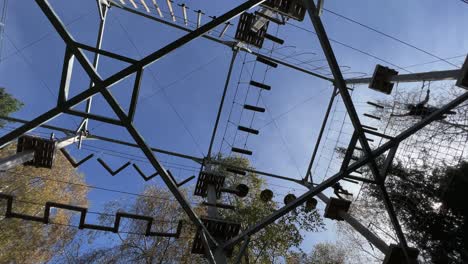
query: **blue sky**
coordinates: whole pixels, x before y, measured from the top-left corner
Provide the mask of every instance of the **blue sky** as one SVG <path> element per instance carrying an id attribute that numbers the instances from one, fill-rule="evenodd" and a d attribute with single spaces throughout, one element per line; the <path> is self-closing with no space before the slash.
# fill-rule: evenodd
<path id="1" fill-rule="evenodd" d="M 135 124 L 143 136 L 151 146 L 201 157 L 206 154 L 232 51 L 226 47 L 205 39 L 197 39 L 170 54 L 145 70 Z M 247 148 L 255 152 L 250 158 L 253 166 L 259 169 L 299 179 L 305 173 L 332 88 L 329 83 L 293 70 L 280 66 L 268 71 L 264 82 L 272 86 L 271 91 L 261 93 L 259 105 L 267 109 L 266 113 L 254 115 L 253 128 L 260 128 L 260 135 L 248 137 Z M 33 0 L 10 1 L 0 72 L 0 85 L 26 105 L 12 116 L 29 120 L 53 107 L 56 101 L 65 46 L 63 42 Z M 354 19 L 444 58 L 466 55 L 468 47 L 468 34 L 465 29 L 468 19 L 468 6 L 460 1 L 415 0 L 411 1 L 358 1 L 326 1 L 325 8 Z M 104 49 L 137 59 L 147 55 L 185 33 L 112 7 L 108 17 L 103 44 Z M 330 38 L 374 55 L 401 67 L 433 61 L 433 57 L 377 34 L 325 11 L 322 17 Z M 265 66 L 259 64 L 253 69 L 255 57 L 240 53 L 236 61 L 214 149 L 220 149 L 223 135 L 227 125 L 226 141 L 237 146 L 243 146 L 246 137 L 238 134 L 234 143 L 235 127 L 227 121 L 232 106 L 231 123 L 249 124 L 252 118 L 245 112 L 240 117 L 242 103 L 248 90 L 247 102 L 255 104 L 259 91 L 244 84 L 251 79 L 264 79 Z M 290 56 L 289 61 L 295 63 L 299 60 L 318 60 L 309 68 L 326 66 L 319 44 L 314 34 L 290 25 L 279 27 L 272 23 L 268 32 L 285 40 L 283 47 L 275 45 L 274 57 Z M 50 2 L 77 41 L 93 46 L 97 32 L 98 16 L 95 0 L 64 1 L 51 0 Z M 130 166 L 113 178 L 93 159 L 80 168 L 89 184 L 115 189 L 136 192 L 143 190 L 144 182 Z M 154 171 L 149 164 L 142 162 L 142 153 L 135 149 L 94 141 L 86 143 L 86 149 L 72 152 L 76 157 L 85 157 L 93 150 L 114 169 L 131 159 L 149 174 Z M 386 64 L 342 45 L 331 43 L 347 78 L 371 73 L 377 63 Z M 314 169 L 314 180 L 333 173 L 339 164 L 335 160 L 327 174 L 328 164 L 334 144 L 337 139 L 346 144 L 347 133 L 352 129 L 346 124 L 339 139 L 340 122 L 344 107 L 338 102 L 335 118 L 319 160 L 319 166 Z M 189 8 L 189 19 L 193 22 L 196 18 L 193 10 L 203 9 L 207 15 L 220 15 L 243 1 L 223 1 L 204 3 L 197 1 L 185 1 Z M 157 156 L 179 180 L 197 173 L 198 165 L 193 162 L 164 155 Z M 91 121 L 90 133 L 131 141 L 130 137 L 120 128 Z M 133 76 L 113 87 L 111 91 L 119 100 L 124 108 L 128 108 Z M 99 211 L 104 203 L 119 198 L 116 194 L 93 190 L 89 195 L 91 209 Z M 76 94 L 88 87 L 89 80 L 76 62 L 70 94 Z M 360 85 L 352 95 L 361 113 L 368 110 L 361 105 L 367 100 L 382 97 Z M 106 78 L 127 65 L 104 57 L 99 67 L 100 74 Z M 272 187 L 280 201 L 287 192 L 301 193 L 303 188 L 275 180 Z M 48 123 L 74 129 L 81 119 L 62 115 Z M 454 68 L 444 61 L 406 69 L 413 72 Z M 96 96 L 93 106 L 93 113 L 114 116 L 102 98 Z M 303 247 L 307 250 L 313 242 L 334 239 L 333 231 L 317 235 L 309 235 Z M 307 17 L 303 22 L 290 21 L 295 25 L 314 31 Z M 121 152 L 122 158 L 109 155 L 107 151 L 95 147 Z M 265 41 L 263 53 L 272 48 L 273 42 Z M 460 65 L 464 57 L 449 60 Z M 233 36 L 236 28 L 232 26 L 226 35 Z M 174 4 L 176 14 L 180 14 L 180 9 Z M 225 142 L 222 151 L 229 153 Z M 233 98 L 239 81 L 238 94 Z M 362 117 L 363 123 L 372 122 Z M 168 8 L 161 2 L 164 12 Z M 244 58 L 246 63 L 241 71 Z"/>

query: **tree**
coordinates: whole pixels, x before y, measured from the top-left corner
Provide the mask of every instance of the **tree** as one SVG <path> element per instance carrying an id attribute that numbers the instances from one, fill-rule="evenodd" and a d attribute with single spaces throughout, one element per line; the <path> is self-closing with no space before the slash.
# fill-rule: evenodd
<path id="1" fill-rule="evenodd" d="M 61 153 L 57 151 L 53 169 L 37 168 L 30 166 L 19 166 L 0 174 L 0 193 L 15 195 L 12 211 L 29 215 L 43 216 L 45 202 L 51 201 L 87 207 L 87 188 L 83 186 L 84 180 L 83 175 L 77 173 Z M 51 211 L 51 224 L 45 225 L 41 223 L 9 218 L 0 218 L 0 263 L 41 263 L 46 262 L 56 255 L 62 253 L 73 239 L 77 229 L 65 226 L 72 223 L 74 214 L 64 210 Z M 0 159 L 16 153 L 14 144 L 0 150 Z M 5 204 L 3 201 L 0 205 L 0 212 L 6 212 Z M 74 183 L 69 185 L 66 181 Z"/>
<path id="2" fill-rule="evenodd" d="M 299 247 L 303 239 L 301 231 L 311 231 L 315 232 L 321 230 L 324 225 L 321 217 L 316 210 L 307 212 L 303 205 L 260 231 L 251 238 L 245 260 L 245 262 L 250 261 L 254 263 L 274 263 L 290 254 L 292 248 Z M 236 210 L 227 210 L 221 211 L 221 215 L 226 218 L 241 223 L 241 229 L 244 229 L 258 222 L 275 211 L 279 207 L 278 203 L 273 201 L 266 203 L 260 200 L 259 194 L 266 185 L 265 180 L 261 178 L 256 174 L 251 172 L 247 172 L 246 176 L 240 177 L 236 174 L 228 173 L 227 176 L 225 186 L 233 188 L 242 182 L 250 188 L 249 193 L 246 197 L 242 198 L 232 195 L 226 196 L 226 202 L 235 206 Z M 249 161 L 242 157 L 238 156 L 224 157 L 218 155 L 217 160 L 228 165 L 244 168 L 250 168 Z M 224 170 L 219 165 L 215 170 Z"/>
<path id="3" fill-rule="evenodd" d="M 191 248 L 196 229 L 186 218 L 185 227 L 179 239 L 155 238 L 142 237 L 141 235 L 125 234 L 114 235 L 115 246 L 93 250 L 80 258 L 81 263 L 97 262 L 114 263 L 126 263 L 130 262 L 139 263 L 203 263 L 202 255 L 191 255 Z M 244 259 L 243 263 L 276 263 L 291 253 L 291 248 L 299 246 L 303 239 L 300 230 L 315 231 L 322 229 L 323 225 L 322 219 L 316 211 L 305 212 L 303 208 L 299 208 L 253 236 Z M 248 173 L 244 177 L 228 173 L 221 166 L 213 165 L 211 169 L 227 175 L 224 187 L 234 188 L 240 183 L 248 185 L 250 189 L 247 197 L 241 198 L 231 194 L 225 194 L 223 203 L 228 203 L 235 206 L 235 210 L 220 209 L 221 218 L 239 222 L 242 230 L 278 209 L 278 204 L 274 202 L 264 203 L 260 201 L 259 194 L 265 184 L 255 173 Z M 120 202 L 109 204 L 106 211 L 113 216 L 117 210 L 140 214 L 150 215 L 159 220 L 173 222 L 186 217 L 170 193 L 158 185 L 149 185 L 142 194 L 143 196 L 130 203 Z M 239 157 L 223 157 L 219 154 L 215 160 L 234 166 L 245 168 L 249 167 L 249 160 Z M 143 232 L 141 224 L 136 222 L 127 224 L 125 230 L 139 233 Z M 196 206 L 195 209 L 199 215 L 206 215 L 206 207 Z M 112 217 L 104 217 L 100 219 L 102 224 L 109 224 L 113 221 Z M 162 223 L 160 229 L 169 229 L 169 224 Z M 235 246 L 234 251 L 234 257 L 238 253 L 239 246 Z"/>
<path id="4" fill-rule="evenodd" d="M 144 263 L 148 264 L 155 263 L 196 263 L 201 260 L 195 256 L 190 256 L 191 246 L 191 241 L 194 236 L 195 229 L 191 225 L 187 224 L 188 220 L 177 202 L 169 191 L 157 185 L 147 185 L 141 195 L 135 201 L 116 201 L 108 203 L 105 210 L 106 213 L 100 216 L 100 224 L 111 226 L 114 222 L 114 216 L 117 211 L 123 211 L 129 213 L 148 216 L 152 216 L 154 220 L 152 230 L 160 232 L 175 232 L 179 220 L 184 219 L 184 225 L 180 238 L 152 237 L 143 236 L 146 228 L 146 222 L 126 220 L 121 223 L 120 233 L 114 235 L 105 232 L 106 238 L 110 240 L 109 244 L 115 244 L 115 246 L 93 249 L 78 257 L 76 263 Z M 94 231 L 93 237 L 97 237 L 103 233 Z"/>
<path id="5" fill-rule="evenodd" d="M 0 88 L 0 116 L 7 116 L 13 112 L 15 112 L 19 110 L 23 105 L 20 101 L 16 99 L 5 91 L 5 88 Z M 6 124 L 4 120 L 0 120 L 0 127 L 2 127 Z"/>
<path id="6" fill-rule="evenodd" d="M 410 244 L 420 250 L 420 255 L 426 262 L 439 263 L 461 263 L 467 260 L 467 233 L 466 214 L 448 206 L 443 193 L 453 193 L 445 190 L 452 174 L 466 175 L 467 168 L 460 160 L 466 159 L 467 122 L 468 118 L 468 104 L 464 103 L 455 108 L 453 114 L 448 115 L 443 119 L 436 120 L 401 143 L 392 167 L 387 176 L 386 187 L 404 231 Z M 414 116 L 398 116 L 407 112 L 407 105 L 419 103 L 428 88 L 423 86 L 420 91 L 408 89 L 398 91 L 393 93 L 393 97 L 379 102 L 385 109 L 378 108 L 372 113 L 382 119 L 378 126 L 386 135 L 394 136 L 419 121 L 422 117 Z M 364 184 L 359 201 L 354 202 L 352 210 L 357 210 L 356 216 L 361 222 L 387 241 L 399 243 L 394 233 L 383 204 L 380 190 L 377 186 Z M 431 89 L 431 98 L 428 103 L 432 107 L 441 107 L 453 98 L 459 95 L 463 91 L 449 85 L 438 90 Z M 363 247 L 357 239 L 352 245 L 359 247 L 365 252 L 367 256 L 381 258 L 367 247 Z M 362 167 L 363 177 L 373 179 L 372 174 L 367 167 Z M 466 197 L 466 190 L 459 193 L 455 200 L 465 201 Z M 384 157 L 377 158 L 377 165 L 382 166 Z M 354 232 L 351 236 L 347 237 L 356 237 Z M 337 151 L 343 154 L 343 149 Z"/>
<path id="7" fill-rule="evenodd" d="M 404 227 L 408 240 L 413 243 L 420 250 L 423 257 L 433 263 L 460 263 L 467 260 L 468 255 L 467 232 L 467 217 L 466 213 L 457 211 L 452 208 L 447 207 L 443 208 L 444 200 L 441 198 L 446 196 L 445 186 L 450 180 L 450 175 L 455 172 L 466 178 L 466 174 L 468 171 L 468 164 L 462 163 L 459 167 L 455 168 L 447 167 L 443 168 L 422 170 L 418 169 L 407 169 L 400 163 L 396 163 L 391 171 L 387 180 L 386 185 L 389 195 L 396 209 L 397 214 Z M 380 194 L 376 187 L 372 186 L 368 186 L 365 191 L 365 195 L 374 198 L 379 198 Z M 462 196 L 462 201 L 466 201 L 466 194 Z"/>
<path id="8" fill-rule="evenodd" d="M 288 257 L 286 263 L 289 264 L 302 264 L 306 263 L 321 264 L 341 264 L 348 263 L 348 252 L 344 249 L 342 245 L 326 242 L 315 244 L 311 252 L 307 254 L 300 252 L 291 253 Z"/>

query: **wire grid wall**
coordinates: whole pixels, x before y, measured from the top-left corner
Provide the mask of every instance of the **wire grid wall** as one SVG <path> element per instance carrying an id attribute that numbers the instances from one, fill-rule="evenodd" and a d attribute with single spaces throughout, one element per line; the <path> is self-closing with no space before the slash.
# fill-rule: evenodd
<path id="1" fill-rule="evenodd" d="M 468 138 L 468 130 L 467 119 L 468 105 L 465 103 L 456 108 L 453 115 L 447 115 L 445 119 L 438 120 L 432 123 L 402 142 L 401 142 L 396 155 L 396 159 L 401 162 L 410 169 L 416 169 L 426 167 L 434 169 L 439 166 L 457 166 L 462 160 L 467 158 L 466 145 Z M 387 99 L 381 100 L 379 103 L 385 107 L 384 110 L 373 112 L 382 118 L 379 128 L 385 134 L 391 136 L 395 136 L 421 119 L 417 117 L 407 116 L 392 116 L 408 112 L 407 107 L 410 104 L 416 104 L 424 100 L 428 89 L 430 92 L 430 99 L 427 105 L 430 107 L 437 107 L 442 105 L 463 92 L 460 88 L 456 87 L 453 82 L 444 82 L 426 82 L 414 84 L 397 85 L 392 96 Z"/>

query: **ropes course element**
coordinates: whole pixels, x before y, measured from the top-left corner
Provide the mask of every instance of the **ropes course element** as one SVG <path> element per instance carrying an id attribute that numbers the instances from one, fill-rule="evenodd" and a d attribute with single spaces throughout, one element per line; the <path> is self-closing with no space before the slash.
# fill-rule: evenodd
<path id="1" fill-rule="evenodd" d="M 150 216 L 131 214 L 123 212 L 117 212 L 115 215 L 115 221 L 113 226 L 105 226 L 86 223 L 86 217 L 88 212 L 88 208 L 53 202 L 47 202 L 45 203 L 43 216 L 30 215 L 14 212 L 13 201 L 14 203 L 14 196 L 6 194 L 0 193 L 0 199 L 6 200 L 7 204 L 5 214 L 5 218 L 15 218 L 47 224 L 50 224 L 51 208 L 62 209 L 78 213 L 80 214 L 79 229 L 87 229 L 104 231 L 118 233 L 121 221 L 124 218 L 136 220 L 142 220 L 147 222 L 145 236 L 156 237 L 168 237 L 179 238 L 182 227 L 182 221 L 179 221 L 176 233 L 159 232 L 151 231 L 154 219 Z"/>

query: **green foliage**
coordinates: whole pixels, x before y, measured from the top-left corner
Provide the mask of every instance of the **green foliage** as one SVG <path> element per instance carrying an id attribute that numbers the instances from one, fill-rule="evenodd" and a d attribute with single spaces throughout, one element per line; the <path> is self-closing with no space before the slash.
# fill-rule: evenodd
<path id="1" fill-rule="evenodd" d="M 281 218 L 274 223 L 263 229 L 251 238 L 247 258 L 254 263 L 273 263 L 288 255 L 293 247 L 299 247 L 304 238 L 300 231 L 318 231 L 323 229 L 324 225 L 321 217 L 316 210 L 307 213 L 302 206 L 294 211 Z M 245 176 L 240 176 L 229 173 L 227 177 L 225 186 L 233 188 L 240 183 L 246 184 L 250 189 L 247 197 L 242 198 L 229 194 L 225 201 L 235 206 L 237 210 L 222 210 L 221 215 L 225 218 L 240 222 L 243 230 L 244 229 L 258 222 L 278 209 L 280 205 L 273 201 L 266 203 L 262 202 L 259 197 L 261 191 L 266 185 L 265 181 L 254 173 L 249 173 Z M 238 156 L 224 158 L 218 154 L 217 160 L 228 165 L 245 168 L 249 168 L 249 160 Z M 219 167 L 215 169 L 222 169 Z"/>
<path id="2" fill-rule="evenodd" d="M 151 215 L 157 220 L 168 221 L 155 223 L 153 227 L 163 231 L 174 227 L 173 223 L 181 219 L 185 219 L 185 226 L 179 239 L 173 239 L 154 237 L 145 237 L 133 234 L 111 234 L 107 236 L 114 241 L 115 246 L 96 249 L 90 251 L 78 258 L 80 263 L 198 263 L 205 263 L 202 255 L 191 254 L 191 250 L 196 227 L 191 224 L 169 191 L 157 185 L 149 185 L 138 199 L 134 201 L 121 201 L 109 203 L 106 210 L 111 216 L 102 216 L 99 222 L 104 225 L 110 225 L 114 222 L 113 216 L 117 210 L 138 214 Z M 282 218 L 258 233 L 252 237 L 246 257 L 242 262 L 257 263 L 274 263 L 283 260 L 290 254 L 293 247 L 298 247 L 303 239 L 301 230 L 312 231 L 322 230 L 324 225 L 320 216 L 316 211 L 306 212 L 302 208 Z M 235 206 L 236 210 L 219 209 L 221 217 L 241 223 L 243 229 L 254 224 L 277 209 L 279 205 L 274 202 L 266 203 L 261 202 L 258 196 L 265 184 L 264 180 L 251 172 L 245 176 L 240 176 L 228 173 L 226 180 L 225 187 L 234 189 L 240 182 L 250 187 L 248 197 L 240 198 L 232 194 L 223 194 L 224 202 Z M 217 161 L 244 168 L 249 168 L 249 160 L 239 157 L 225 157 L 217 156 Z M 125 225 L 124 231 L 144 233 L 142 223 L 137 221 L 131 221 Z M 201 216 L 206 215 L 206 207 L 199 206 L 193 209 Z M 212 167 L 214 171 L 223 169 L 216 165 Z M 234 250 L 234 257 L 238 251 L 239 245 Z"/>
<path id="3" fill-rule="evenodd" d="M 123 200 L 110 202 L 106 204 L 105 214 L 101 215 L 99 221 L 101 225 L 112 226 L 114 223 L 114 216 L 117 211 L 121 211 L 139 215 L 152 216 L 154 220 L 152 230 L 159 232 L 175 232 L 179 220 L 185 220 L 180 238 L 150 237 L 143 236 L 146 230 L 146 221 L 122 219 L 120 233 L 116 234 L 97 232 L 92 232 L 91 237 L 96 238 L 103 235 L 113 243 L 107 243 L 115 246 L 93 249 L 76 258 L 78 263 L 144 263 L 148 264 L 157 263 L 194 263 L 203 262 L 195 255 L 190 255 L 191 249 L 192 239 L 195 235 L 195 228 L 188 223 L 190 223 L 177 202 L 168 190 L 156 185 L 147 185 L 141 195 L 135 200 Z"/>
<path id="4" fill-rule="evenodd" d="M 389 195 L 396 209 L 397 214 L 404 227 L 408 240 L 421 250 L 424 258 L 434 263 L 460 263 L 467 260 L 468 254 L 468 228 L 466 211 L 455 210 L 449 207 L 444 198 L 454 194 L 454 189 L 448 190 L 447 186 L 453 175 L 461 175 L 468 184 L 467 176 L 468 166 L 465 162 L 459 168 L 452 168 L 448 167 L 431 170 L 427 168 L 417 169 L 406 169 L 402 163 L 396 163 L 389 173 L 386 184 Z M 364 195 L 369 199 L 380 199 L 380 192 L 377 187 L 369 186 L 365 189 Z M 458 189 L 458 197 L 462 197 L 462 202 L 467 200 L 466 189 L 460 186 L 463 190 Z M 465 204 L 460 208 L 466 208 Z"/>
<path id="5" fill-rule="evenodd" d="M 63 183 L 68 182 L 84 184 L 84 179 L 82 175 L 77 174 L 75 170 L 60 152 L 58 152 L 52 169 L 30 167 L 32 166 L 20 166 L 3 173 L 0 178 L 0 192 L 16 196 L 13 205 L 14 212 L 39 216 L 43 216 L 45 202 L 50 201 L 87 207 L 87 188 L 82 186 Z M 78 230 L 64 226 L 72 222 L 72 213 L 64 210 L 51 211 L 51 222 L 56 224 L 45 225 L 40 223 L 16 219 L 0 218 L 0 263 L 43 263 L 48 261 L 53 257 L 64 252 Z M 0 150 L 0 159 L 15 154 L 15 145 Z M 5 203 L 1 202 L 0 207 L 0 212 L 5 213 Z"/>
<path id="6" fill-rule="evenodd" d="M 12 113 L 18 111 L 23 105 L 20 101 L 16 99 L 5 91 L 5 88 L 0 88 L 0 116 L 7 116 Z M 1 120 L 0 121 L 0 127 L 2 127 L 5 125 L 5 121 Z"/>
<path id="7" fill-rule="evenodd" d="M 291 253 L 286 260 L 286 264 L 303 264 L 307 263 L 316 264 L 344 264 L 346 259 L 347 259 L 348 253 L 341 245 L 325 242 L 323 243 L 317 243 L 309 254 L 307 254 L 300 252 Z"/>

